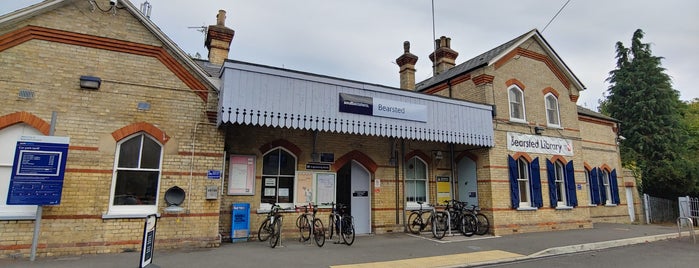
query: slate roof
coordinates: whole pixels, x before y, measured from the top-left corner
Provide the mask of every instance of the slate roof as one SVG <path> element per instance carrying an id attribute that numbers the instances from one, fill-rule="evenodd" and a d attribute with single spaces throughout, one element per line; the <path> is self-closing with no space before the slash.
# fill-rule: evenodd
<path id="1" fill-rule="evenodd" d="M 581 106 L 577 106 L 577 111 L 579 115 L 583 115 L 600 119 L 605 120 L 611 121 L 619 123 L 622 122 L 617 119 L 610 117 L 598 112 L 596 112 L 590 109 L 585 108 Z"/>

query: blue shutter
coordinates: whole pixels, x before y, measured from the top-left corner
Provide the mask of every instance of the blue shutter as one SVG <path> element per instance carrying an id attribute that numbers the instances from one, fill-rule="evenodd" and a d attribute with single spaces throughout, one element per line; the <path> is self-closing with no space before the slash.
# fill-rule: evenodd
<path id="1" fill-rule="evenodd" d="M 589 172 L 590 178 L 590 188 L 592 192 L 592 198 L 591 203 L 594 204 L 600 204 L 600 196 L 599 181 L 598 168 L 594 168 Z"/>
<path id="2" fill-rule="evenodd" d="M 614 168 L 610 174 L 610 185 L 612 200 L 613 203 L 618 205 L 620 202 L 619 195 L 617 177 L 616 171 Z"/>
<path id="3" fill-rule="evenodd" d="M 548 159 L 546 159 L 547 172 L 548 180 L 550 204 L 551 207 L 554 208 L 557 206 L 557 194 L 555 180 L 555 165 Z"/>
<path id="4" fill-rule="evenodd" d="M 508 155 L 509 176 L 510 182 L 511 204 L 513 209 L 514 208 L 515 209 L 519 207 L 519 197 L 518 180 L 517 182 L 518 175 L 517 162 L 511 157 L 513 156 Z"/>
<path id="5" fill-rule="evenodd" d="M 574 167 L 572 159 L 566 164 L 565 171 L 565 184 L 567 192 L 566 191 L 567 201 L 567 205 L 573 207 L 578 206 L 576 191 L 576 187 L 574 173 Z"/>
<path id="6" fill-rule="evenodd" d="M 532 194 L 531 192 L 532 198 L 532 205 L 538 208 L 543 207 L 542 195 L 541 188 L 540 170 L 539 165 L 539 160 L 537 156 L 532 162 L 530 166 L 531 178 L 531 184 Z"/>
<path id="7" fill-rule="evenodd" d="M 602 205 L 606 204 L 607 198 L 606 194 L 606 190 L 603 179 L 604 175 L 602 170 L 600 167 L 598 170 L 599 176 L 598 174 L 599 179 L 599 183 L 600 195 L 601 199 L 600 200 L 600 204 Z"/>

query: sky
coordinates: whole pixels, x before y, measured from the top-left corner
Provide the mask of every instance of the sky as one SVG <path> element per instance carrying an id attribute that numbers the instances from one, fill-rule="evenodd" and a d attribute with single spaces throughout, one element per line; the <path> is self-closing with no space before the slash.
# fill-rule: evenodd
<path id="1" fill-rule="evenodd" d="M 478 1 L 458 0 L 307 0 L 301 1 L 279 0 L 148 0 L 152 7 L 150 19 L 185 52 L 191 55 L 198 53 L 205 59 L 208 52 L 204 46 L 205 33 L 198 31 L 199 27 L 215 24 L 219 8 L 227 12 L 226 26 L 235 30 L 228 59 L 238 60 L 399 88 L 399 74 L 395 59 L 403 54 L 403 41 L 411 41 L 411 53 L 418 56 L 416 82 L 432 77 L 430 55 L 434 39 L 444 35 L 451 38 L 451 48 L 460 53 L 455 63 L 459 64 L 531 30 L 537 28 L 555 51 L 586 87 L 577 104 L 595 110 L 610 85 L 605 81 L 616 64 L 615 44 L 620 41 L 627 47 L 631 46 L 631 37 L 636 28 L 645 31 L 644 43 L 650 43 L 653 55 L 663 57 L 662 64 L 683 101 L 699 98 L 699 90 L 692 89 L 699 81 L 696 65 L 699 61 L 699 55 L 694 47 L 699 43 L 699 1 L 687 0 L 650 1 L 646 0 L 499 0 Z M 1 0 L 0 15 L 40 1 L 34 0 Z M 131 0 L 136 7 L 146 0 Z M 434 20 L 432 9 L 434 1 Z"/>

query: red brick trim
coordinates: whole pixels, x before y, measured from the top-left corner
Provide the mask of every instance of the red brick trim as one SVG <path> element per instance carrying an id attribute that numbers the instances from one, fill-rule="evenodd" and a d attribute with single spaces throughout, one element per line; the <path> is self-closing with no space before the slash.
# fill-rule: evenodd
<path id="1" fill-rule="evenodd" d="M 36 129 L 40 132 L 45 135 L 49 135 L 50 129 L 50 124 L 42 119 L 28 112 L 20 111 L 22 112 L 17 112 L 6 115 L 0 117 L 0 130 L 13 125 L 20 123 L 24 123 Z"/>
<path id="2" fill-rule="evenodd" d="M 584 162 L 584 168 L 588 171 L 592 171 L 592 167 L 588 164 L 590 163 Z"/>
<path id="3" fill-rule="evenodd" d="M 556 98 L 557 99 L 558 99 L 560 94 L 554 89 L 551 87 L 547 87 L 542 90 L 542 94 L 545 95 L 549 93 L 553 94 Z"/>
<path id="4" fill-rule="evenodd" d="M 553 163 L 557 162 L 555 161 L 560 161 L 561 163 L 565 165 L 565 164 L 569 162 L 562 156 L 560 155 L 556 155 L 554 156 L 549 160 Z"/>
<path id="5" fill-rule="evenodd" d="M 577 103 L 577 101 L 579 98 L 579 96 L 577 95 L 569 95 L 570 100 L 573 102 Z"/>
<path id="6" fill-rule="evenodd" d="M 273 141 L 263 145 L 259 147 L 259 149 L 260 153 L 264 155 L 265 154 L 269 151 L 275 148 L 280 147 L 284 148 L 289 151 L 297 157 L 302 153 L 302 151 L 299 147 L 292 143 L 286 140 L 282 139 L 278 139 L 278 140 Z"/>
<path id="7" fill-rule="evenodd" d="M 82 151 L 98 151 L 99 149 L 98 147 L 88 146 L 69 146 L 69 150 Z"/>
<path id="8" fill-rule="evenodd" d="M 580 116 L 579 114 L 578 119 L 578 120 L 591 123 L 609 126 L 611 127 L 615 127 L 616 124 L 614 122 L 601 119 L 584 116 Z"/>
<path id="9" fill-rule="evenodd" d="M 405 161 L 409 161 L 412 157 L 417 156 L 427 163 L 429 165 L 433 164 L 432 163 L 432 158 L 423 152 L 419 150 L 415 150 L 410 152 L 404 157 Z"/>
<path id="10" fill-rule="evenodd" d="M 526 85 L 517 79 L 513 78 L 506 81 L 506 85 L 509 89 L 510 86 L 515 85 L 520 88 L 520 89 L 524 91 L 525 90 L 525 86 Z"/>
<path id="11" fill-rule="evenodd" d="M 612 169 L 609 165 L 605 164 L 604 163 L 601 167 L 600 165 L 600 169 L 605 170 L 609 173 L 611 173 Z"/>
<path id="12" fill-rule="evenodd" d="M 223 157 L 224 154 L 222 153 L 208 152 L 194 152 L 195 157 L 196 156 L 211 157 Z M 179 151 L 177 154 L 181 156 L 192 156 L 192 152 L 188 151 Z"/>
<path id="13" fill-rule="evenodd" d="M 113 173 L 113 170 L 109 169 L 110 170 L 92 169 L 84 169 L 70 168 L 66 168 L 66 170 L 65 171 L 69 173 L 90 173 L 95 174 L 93 173 L 104 174 L 109 174 Z"/>
<path id="14" fill-rule="evenodd" d="M 524 152 L 518 152 L 513 155 L 512 154 L 512 158 L 516 160 L 520 158 L 520 157 L 524 157 L 530 164 L 533 160 L 533 158 L 528 154 Z"/>
<path id="15" fill-rule="evenodd" d="M 156 58 L 205 102 L 207 101 L 208 93 L 206 86 L 172 56 L 168 51 L 161 47 L 102 37 L 35 26 L 29 25 L 0 36 L 0 52 L 31 40 L 40 40 L 87 47 Z"/>
<path id="16" fill-rule="evenodd" d="M 354 150 L 347 153 L 336 160 L 332 167 L 333 171 L 337 171 L 341 168 L 346 164 L 354 160 L 358 162 L 364 166 L 369 172 L 373 174 L 378 169 L 378 165 L 370 157 L 358 150 Z"/>
<path id="17" fill-rule="evenodd" d="M 542 54 L 518 47 L 514 49 L 496 62 L 494 64 L 495 70 L 501 67 L 511 59 L 518 55 L 522 56 L 539 61 L 545 64 L 562 83 L 567 89 L 570 89 L 570 83 L 563 73 L 554 63 L 547 55 Z"/>
<path id="18" fill-rule="evenodd" d="M 492 83 L 494 79 L 494 76 L 485 74 L 481 74 L 481 75 L 476 76 L 472 79 L 475 85 L 478 86 Z"/>
<path id="19" fill-rule="evenodd" d="M 463 152 L 462 152 L 455 157 L 455 162 L 459 163 L 458 162 L 465 157 L 469 158 L 470 159 L 477 163 L 478 161 L 478 157 L 470 152 L 465 151 Z"/>
<path id="20" fill-rule="evenodd" d="M 127 137 L 133 134 L 140 132 L 144 132 L 148 134 L 157 140 L 163 145 L 169 141 L 170 137 L 166 133 L 155 126 L 149 123 L 143 122 L 139 122 L 121 128 L 113 132 L 112 133 L 113 138 L 118 142 Z"/>

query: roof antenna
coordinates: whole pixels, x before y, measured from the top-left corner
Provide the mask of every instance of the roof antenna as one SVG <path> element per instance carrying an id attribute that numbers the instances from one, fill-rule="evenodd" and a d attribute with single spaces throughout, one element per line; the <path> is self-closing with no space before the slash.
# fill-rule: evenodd
<path id="1" fill-rule="evenodd" d="M 186 28 L 193 29 L 197 29 L 195 30 L 205 34 L 208 28 L 207 26 L 191 26 L 193 27 L 188 27 Z"/>
<path id="2" fill-rule="evenodd" d="M 150 19 L 151 12 L 152 6 L 148 1 L 146 1 L 140 5 L 140 7 L 142 14 L 146 16 L 146 18 Z"/>

